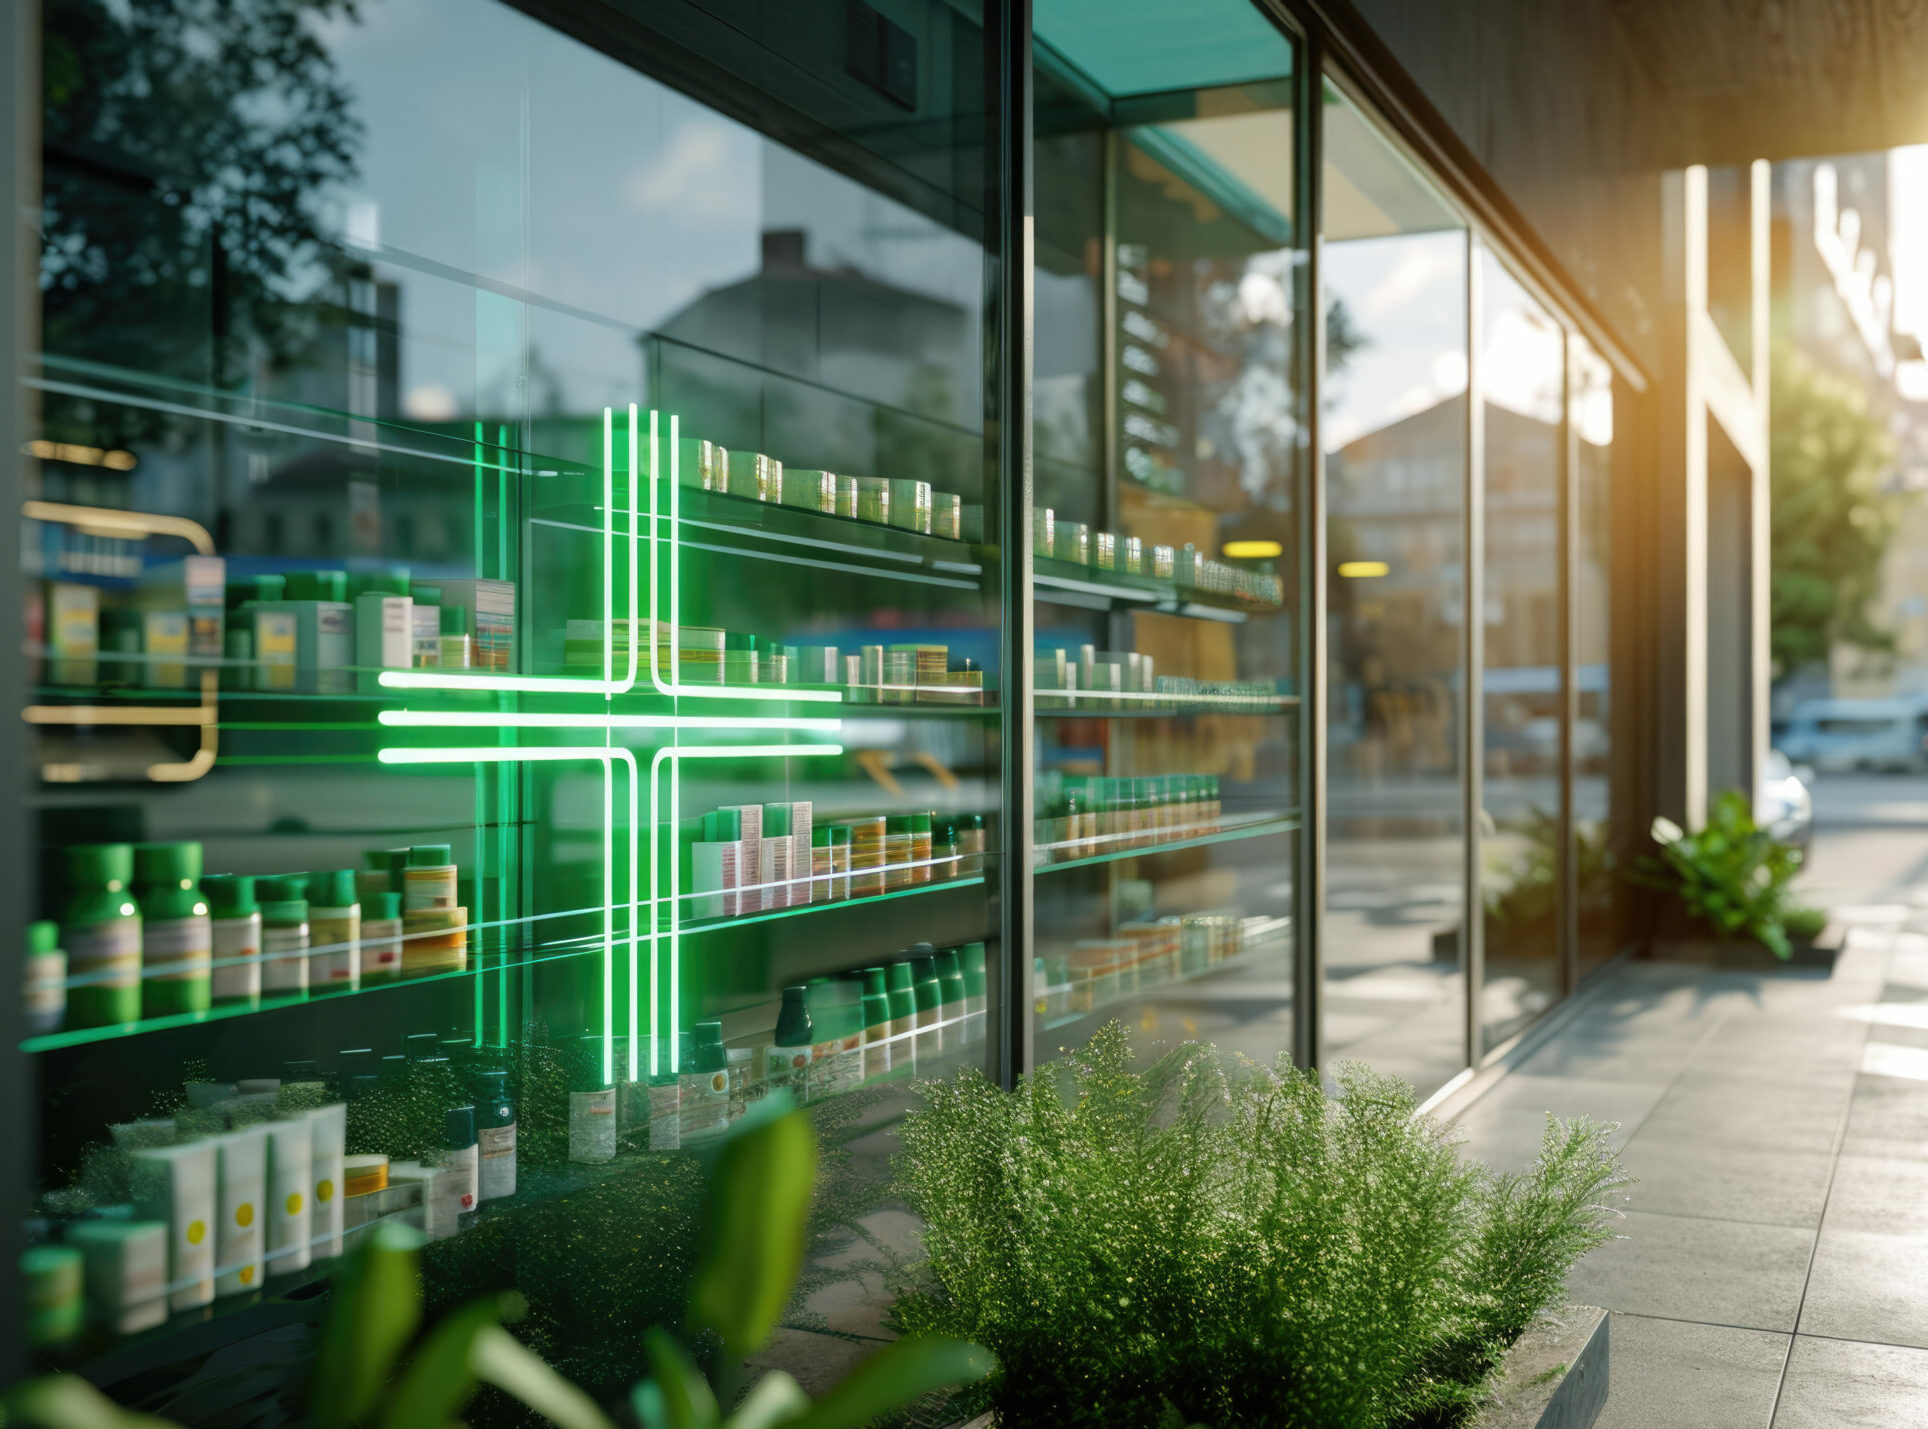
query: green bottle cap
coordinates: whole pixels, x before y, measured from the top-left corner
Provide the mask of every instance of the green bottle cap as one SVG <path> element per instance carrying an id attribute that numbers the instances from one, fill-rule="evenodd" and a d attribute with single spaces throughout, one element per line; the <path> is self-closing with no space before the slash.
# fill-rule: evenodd
<path id="1" fill-rule="evenodd" d="M 363 866 L 366 871 L 388 873 L 391 868 L 390 851 L 385 849 L 369 849 L 362 852 Z"/>
<path id="2" fill-rule="evenodd" d="M 941 980 L 961 974 L 962 967 L 958 949 L 946 949 L 938 952 L 935 957 L 936 973 Z"/>
<path id="3" fill-rule="evenodd" d="M 43 920 L 30 923 L 27 928 L 26 942 L 28 954 L 45 954 L 60 951 L 60 933 L 58 924 L 52 921 Z"/>
<path id="4" fill-rule="evenodd" d="M 202 891 L 208 902 L 212 917 L 224 919 L 246 917 L 259 911 L 256 896 L 256 880 L 252 875 L 206 875 L 202 880 Z"/>
<path id="5" fill-rule="evenodd" d="M 849 846 L 852 842 L 852 829 L 846 825 L 831 825 L 830 830 L 832 846 Z"/>
<path id="6" fill-rule="evenodd" d="M 861 1008 L 863 1025 L 867 1028 L 883 1026 L 891 1020 L 892 1015 L 888 997 L 881 993 L 867 993 L 862 997 Z"/>
<path id="7" fill-rule="evenodd" d="M 412 868 L 443 867 L 453 863 L 451 845 L 435 845 L 413 846 L 407 851 L 407 866 Z"/>
<path id="8" fill-rule="evenodd" d="M 462 1150 L 476 1144 L 475 1117 L 475 1108 L 471 1105 L 447 1108 L 445 1115 L 445 1144 L 449 1150 Z"/>
<path id="9" fill-rule="evenodd" d="M 364 920 L 384 920 L 391 921 L 400 919 L 402 915 L 402 895 L 391 891 L 375 893 L 363 907 Z"/>
<path id="10" fill-rule="evenodd" d="M 757 637 L 752 634 L 746 634 L 726 632 L 725 637 L 725 651 L 755 651 L 758 647 Z"/>
<path id="11" fill-rule="evenodd" d="M 987 982 L 986 971 L 981 962 L 975 968 L 966 962 L 961 974 L 964 990 L 967 997 L 977 998 L 986 996 Z"/>
<path id="12" fill-rule="evenodd" d="M 984 816 L 980 813 L 964 815 L 960 826 L 967 829 L 983 830 L 985 826 Z"/>
<path id="13" fill-rule="evenodd" d="M 357 903 L 353 870 L 337 870 L 309 874 L 309 901 L 314 906 L 331 908 L 346 907 Z"/>
<path id="14" fill-rule="evenodd" d="M 913 985 L 927 981 L 936 982 L 938 974 L 934 955 L 919 955 L 910 960 Z"/>
<path id="15" fill-rule="evenodd" d="M 439 607 L 439 626 L 440 634 L 446 636 L 464 636 L 470 634 L 470 612 L 466 606 L 445 604 Z"/>
<path id="16" fill-rule="evenodd" d="M 914 986 L 915 1004 L 918 1012 L 940 1010 L 943 1002 L 943 993 L 940 983 L 934 978 L 919 979 Z"/>
<path id="17" fill-rule="evenodd" d="M 791 809 L 788 804 L 778 803 L 763 805 L 762 832 L 763 837 L 787 837 L 791 830 Z"/>
<path id="18" fill-rule="evenodd" d="M 720 1021 L 696 1023 L 693 1028 L 692 1047 L 694 1068 L 699 1071 L 710 1072 L 726 1069 L 728 1063 L 727 1054 L 722 1041 L 722 1025 Z"/>
<path id="19" fill-rule="evenodd" d="M 862 970 L 863 992 L 865 996 L 882 995 L 887 992 L 886 973 L 884 967 L 870 967 Z"/>
<path id="20" fill-rule="evenodd" d="M 928 811 L 912 813 L 909 817 L 909 825 L 912 833 L 931 833 L 933 828 L 933 813 Z"/>
<path id="21" fill-rule="evenodd" d="M 410 594 L 410 585 L 406 570 L 392 570 L 387 572 L 371 573 L 358 576 L 355 583 L 359 593 L 373 593 L 388 596 L 406 596 Z"/>
<path id="22" fill-rule="evenodd" d="M 912 965 L 908 962 L 896 962 L 887 966 L 887 991 L 910 991 L 914 980 Z"/>
<path id="23" fill-rule="evenodd" d="M 157 842 L 136 845 L 134 849 L 134 882 L 141 886 L 184 887 L 198 880 L 202 875 L 203 850 L 199 842 Z"/>
<path id="24" fill-rule="evenodd" d="M 70 847 L 63 851 L 69 880 L 76 885 L 105 884 L 111 891 L 123 887 L 131 880 L 134 863 L 133 848 L 127 844 L 91 844 Z"/>
<path id="25" fill-rule="evenodd" d="M 911 830 L 911 817 L 907 815 L 889 815 L 886 819 L 886 834 L 908 834 Z"/>
<path id="26" fill-rule="evenodd" d="M 742 839 L 741 810 L 732 808 L 713 811 L 703 816 L 702 840 L 706 842 L 732 842 Z"/>
<path id="27" fill-rule="evenodd" d="M 306 893 L 308 880 L 305 875 L 262 876 L 256 880 L 256 889 L 264 919 L 305 920 L 307 913 Z"/>
<path id="28" fill-rule="evenodd" d="M 442 586 L 418 582 L 410 582 L 407 593 L 416 603 L 439 606 L 443 598 Z"/>
<path id="29" fill-rule="evenodd" d="M 259 574 L 251 576 L 238 577 L 225 583 L 225 606 L 231 611 L 250 601 L 270 601 L 283 599 L 286 592 L 286 578 L 279 574 Z"/>
<path id="30" fill-rule="evenodd" d="M 812 848 L 827 848 L 831 846 L 831 829 L 826 826 L 816 826 L 812 832 Z"/>

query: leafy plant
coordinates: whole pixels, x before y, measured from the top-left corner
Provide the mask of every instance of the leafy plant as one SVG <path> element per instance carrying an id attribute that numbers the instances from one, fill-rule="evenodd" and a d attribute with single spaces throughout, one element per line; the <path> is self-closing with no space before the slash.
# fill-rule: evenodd
<path id="1" fill-rule="evenodd" d="M 1788 887 L 1803 863 L 1800 850 L 1779 840 L 1755 823 L 1750 802 L 1742 792 L 1730 790 L 1716 798 L 1703 829 L 1690 835 L 1664 816 L 1655 818 L 1651 831 L 1658 853 L 1639 858 L 1633 876 L 1637 883 L 1677 897 L 1687 914 L 1722 935 L 1753 937 L 1785 961 L 1792 951 L 1785 920 L 1792 911 Z"/>
<path id="2" fill-rule="evenodd" d="M 1496 923 L 1516 927 L 1550 924 L 1557 913 L 1559 893 L 1559 854 L 1561 823 L 1556 814 L 1535 808 L 1527 813 L 1522 830 L 1526 837 L 1526 847 L 1514 862 L 1493 871 L 1505 880 L 1490 891 L 1485 899 L 1487 916 Z M 1604 822 L 1591 824 L 1576 821 L 1573 841 L 1576 887 L 1580 895 L 1580 918 L 1604 914 L 1610 906 L 1613 859 Z"/>
<path id="3" fill-rule="evenodd" d="M 900 1339 L 875 1353 L 814 1404 L 788 1373 L 771 1370 L 743 1395 L 732 1413 L 725 1412 L 745 1378 L 744 1359 L 766 1345 L 790 1299 L 801 1268 L 817 1159 L 816 1135 L 806 1114 L 766 1097 L 724 1144 L 715 1170 L 713 1198 L 699 1241 L 699 1264 L 691 1295 L 686 1332 L 721 1342 L 714 1389 L 679 1342 L 658 1328 L 647 1337 L 652 1375 L 635 1389 L 631 1406 L 644 1429 L 856 1429 L 931 1392 L 984 1379 L 994 1368 L 991 1357 L 975 1345 L 940 1337 Z"/>
<path id="4" fill-rule="evenodd" d="M 609 1421 L 591 1399 L 514 1338 L 503 1325 L 520 1311 L 514 1295 L 482 1297 L 443 1319 L 418 1340 L 422 1314 L 418 1266 L 421 1234 L 402 1225 L 379 1226 L 344 1261 L 311 1380 L 307 1420 L 318 1429 L 422 1429 L 455 1424 L 460 1410 L 482 1384 L 493 1384 L 562 1429 L 612 1429 Z M 173 1429 L 172 1421 L 120 1408 L 77 1376 L 63 1375 L 27 1381 L 6 1397 L 6 1421 L 55 1429 Z"/>
<path id="5" fill-rule="evenodd" d="M 1403 1429 L 1464 1423 L 1487 1391 L 1507 1349 L 1534 1318 L 1562 1302 L 1564 1270 L 1607 1236 L 1613 1203 L 1626 1182 L 1597 1125 L 1551 1122 L 1540 1161 L 1525 1175 L 1497 1177 L 1461 1160 L 1445 1129 L 1416 1113 L 1411 1087 L 1355 1066 L 1340 1070 L 1338 1099 L 1283 1059 L 1268 1069 L 1191 1044 L 1137 1071 L 1124 1027 L 1114 1021 L 1066 1063 L 1037 1070 L 1008 1095 L 974 1072 L 923 1087 L 924 1104 L 904 1122 L 898 1185 L 925 1222 L 926 1259 L 895 1304 L 901 1329 L 971 1338 L 998 1355 L 999 1374 L 960 1397 L 963 1410 L 993 1409 L 1003 1426 L 1150 1426 L 1186 1422 L 1293 1429 Z"/>

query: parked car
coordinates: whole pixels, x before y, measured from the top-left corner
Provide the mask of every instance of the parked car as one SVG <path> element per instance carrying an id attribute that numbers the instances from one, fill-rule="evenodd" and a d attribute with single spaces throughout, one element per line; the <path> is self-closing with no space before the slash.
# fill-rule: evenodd
<path id="1" fill-rule="evenodd" d="M 1807 701 L 1793 709 L 1779 747 L 1789 760 L 1810 765 L 1819 772 L 1917 772 L 1928 768 L 1928 710 L 1916 701 L 1836 698 Z"/>
<path id="2" fill-rule="evenodd" d="M 1812 842 L 1813 806 L 1809 788 L 1786 754 L 1777 749 L 1770 751 L 1762 767 L 1755 803 L 1755 822 L 1778 839 L 1806 851 Z"/>

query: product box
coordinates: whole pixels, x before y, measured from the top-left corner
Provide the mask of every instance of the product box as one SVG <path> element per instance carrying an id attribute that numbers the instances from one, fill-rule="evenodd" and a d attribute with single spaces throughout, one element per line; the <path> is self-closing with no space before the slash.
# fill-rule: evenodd
<path id="1" fill-rule="evenodd" d="M 44 619 L 47 646 L 52 657 L 51 678 L 57 684 L 90 685 L 97 680 L 100 643 L 100 614 L 98 587 L 66 582 L 52 582 L 48 584 Z"/>
<path id="2" fill-rule="evenodd" d="M 226 561 L 218 556 L 196 555 L 151 567 L 144 572 L 135 604 L 144 611 L 178 611 L 184 613 L 188 629 L 188 651 L 191 663 L 198 665 L 219 661 L 224 654 Z"/>
<path id="3" fill-rule="evenodd" d="M 343 693 L 352 689 L 351 670 L 355 652 L 354 607 L 342 600 L 282 600 L 254 602 L 249 608 L 257 614 L 256 659 L 265 660 L 258 617 L 263 614 L 291 615 L 295 623 L 295 662 L 298 672 L 295 688 L 304 693 Z"/>
<path id="4" fill-rule="evenodd" d="M 137 1218 L 166 1224 L 166 1258 L 170 1307 L 178 1311 L 211 1304 L 215 1296 L 214 1228 L 216 1217 L 216 1142 L 209 1140 L 135 1150 L 130 1157 L 130 1183 Z"/>
<path id="5" fill-rule="evenodd" d="M 680 438 L 677 454 L 677 479 L 679 484 L 696 487 L 706 491 L 724 492 L 728 489 L 728 452 L 722 447 L 703 438 Z"/>
<path id="6" fill-rule="evenodd" d="M 310 1233 L 312 1255 L 331 1257 L 341 1254 L 344 1223 L 344 1165 L 346 1126 L 346 1106 L 342 1102 L 312 1108 L 306 1113 L 311 1135 L 311 1177 L 313 1193 Z"/>
<path id="7" fill-rule="evenodd" d="M 82 1251 L 88 1300 L 115 1334 L 131 1334 L 163 1324 L 168 1316 L 167 1281 L 168 1226 L 163 1222 L 105 1219 L 81 1222 L 67 1230 L 66 1243 Z"/>
<path id="8" fill-rule="evenodd" d="M 189 683 L 188 659 L 191 648 L 190 618 L 185 610 L 149 610 L 142 617 L 142 647 L 146 656 L 144 680 L 155 688 L 185 688 Z"/>
<path id="9" fill-rule="evenodd" d="M 252 657 L 255 663 L 253 686 L 264 691 L 293 692 L 298 684 L 299 624 L 297 617 L 290 612 L 265 608 L 258 602 L 244 608 L 253 628 Z"/>
<path id="10" fill-rule="evenodd" d="M 791 849 L 790 864 L 793 880 L 789 900 L 792 906 L 813 902 L 812 859 L 813 807 L 811 801 L 795 801 L 790 804 Z"/>
<path id="11" fill-rule="evenodd" d="M 359 684 L 364 691 L 379 690 L 379 671 L 386 669 L 408 669 L 412 662 L 413 650 L 412 627 L 413 602 L 410 597 L 369 591 L 359 596 L 355 604 L 356 621 L 355 664 L 360 667 Z"/>
<path id="12" fill-rule="evenodd" d="M 473 669 L 506 672 L 516 669 L 517 649 L 516 587 L 513 582 L 496 579 L 445 579 L 439 581 L 443 604 L 466 608 L 470 613 L 470 624 L 474 645 Z"/>
<path id="13" fill-rule="evenodd" d="M 264 1233 L 268 1140 L 264 1128 L 252 1127 L 227 1133 L 216 1139 L 217 1175 L 215 1232 L 213 1236 L 217 1297 L 259 1290 L 263 1277 Z"/>
<path id="14" fill-rule="evenodd" d="M 741 891 L 738 910 L 745 915 L 753 915 L 773 906 L 768 891 L 761 887 L 761 871 L 764 865 L 762 847 L 763 810 L 761 804 L 748 804 L 740 806 L 722 806 L 739 812 L 741 819 L 741 850 L 738 863 Z"/>

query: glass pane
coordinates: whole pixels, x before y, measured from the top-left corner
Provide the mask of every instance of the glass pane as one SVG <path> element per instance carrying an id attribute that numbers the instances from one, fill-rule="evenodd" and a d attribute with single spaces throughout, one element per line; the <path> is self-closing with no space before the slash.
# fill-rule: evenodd
<path id="1" fill-rule="evenodd" d="M 1478 378 L 1484 406 L 1484 726 L 1482 866 L 1484 929 L 1483 1048 L 1490 1048 L 1526 1027 L 1561 995 L 1560 741 L 1564 693 L 1559 586 L 1564 379 L 1563 330 L 1490 254 L 1482 249 Z"/>
<path id="2" fill-rule="evenodd" d="M 173 1298 L 94 1308 L 100 1329 L 56 1352 L 82 1364 L 138 1332 L 146 1367 L 167 1365 L 180 1328 L 309 1289 L 364 1227 L 389 1216 L 428 1222 L 427 1295 L 437 1311 L 485 1290 L 520 1290 L 531 1309 L 518 1331 L 613 1406 L 643 1364 L 642 1328 L 679 1322 L 699 1185 L 690 1152 L 779 1084 L 821 1107 L 823 1135 L 842 1146 L 894 1119 L 909 1076 L 985 1064 L 998 974 L 998 458 L 988 417 L 984 36 L 955 9 L 935 7 L 912 33 L 864 4 L 802 5 L 743 26 L 692 11 L 668 42 L 658 13 L 601 16 L 594 48 L 504 3 L 372 0 L 357 6 L 44 4 L 47 133 L 31 551 L 36 783 L 23 844 L 43 849 L 38 907 L 67 951 L 28 1046 L 42 1087 L 36 1235 L 81 1243 L 125 1212 L 129 1140 L 176 1139 L 211 1157 L 217 1134 L 275 1116 L 265 1175 L 309 1177 L 310 1217 L 169 1261 Z M 887 1135 L 833 1160 L 860 1215 L 886 1179 Z M 75 853 L 75 845 L 176 842 L 134 868 L 147 927 L 118 921 L 127 853 Z M 800 1332 L 782 1351 L 807 1364 L 830 1343 Z"/>
<path id="3" fill-rule="evenodd" d="M 1464 983 L 1459 932 L 1463 895 L 1463 544 L 1467 376 L 1466 291 L 1467 233 L 1454 214 L 1353 104 L 1327 87 L 1323 267 L 1327 338 L 1322 435 L 1327 460 L 1328 776 L 1323 1044 L 1326 1059 L 1363 1058 L 1430 1093 L 1466 1065 Z"/>
<path id="4" fill-rule="evenodd" d="M 1623 886 L 1614 866 L 1611 842 L 1611 750 L 1610 574 L 1611 464 L 1614 423 L 1612 368 L 1582 339 L 1571 342 L 1571 417 L 1578 441 L 1574 513 L 1576 558 L 1572 579 L 1577 710 L 1573 734 L 1573 854 L 1576 872 L 1579 971 L 1583 976 L 1612 957 L 1622 940 Z"/>
<path id="5" fill-rule="evenodd" d="M 1295 582 L 1297 236 L 1292 211 L 1293 50 L 1263 22 L 1240 57 L 1264 82 L 1163 95 L 1157 123 L 1120 123 L 1089 82 L 1106 55 L 1071 46 L 1081 5 L 1040 4 L 1039 31 L 1064 37 L 1065 55 L 1039 52 L 1034 561 L 1037 731 L 1036 1037 L 1040 1058 L 1083 1040 L 1110 1016 L 1140 1029 L 1139 1051 L 1197 1036 L 1264 1059 L 1291 1048 L 1293 863 L 1297 834 L 1295 731 L 1297 643 L 1285 594 Z M 1250 30 L 1255 11 L 1229 0 L 1188 11 L 1204 34 L 1223 21 Z"/>

